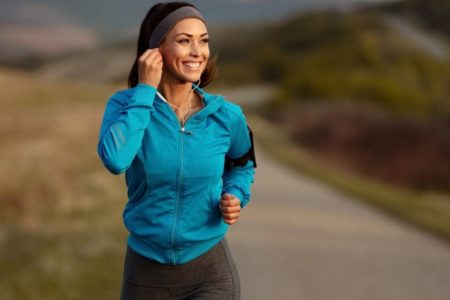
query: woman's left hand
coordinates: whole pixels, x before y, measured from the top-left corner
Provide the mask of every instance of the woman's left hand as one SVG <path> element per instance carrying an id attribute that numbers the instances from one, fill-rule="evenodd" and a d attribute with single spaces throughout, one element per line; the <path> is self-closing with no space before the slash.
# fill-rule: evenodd
<path id="1" fill-rule="evenodd" d="M 241 208 L 239 199 L 231 194 L 225 193 L 222 197 L 220 201 L 220 208 L 225 223 L 229 224 L 227 225 L 232 225 L 237 222 L 240 216 Z"/>

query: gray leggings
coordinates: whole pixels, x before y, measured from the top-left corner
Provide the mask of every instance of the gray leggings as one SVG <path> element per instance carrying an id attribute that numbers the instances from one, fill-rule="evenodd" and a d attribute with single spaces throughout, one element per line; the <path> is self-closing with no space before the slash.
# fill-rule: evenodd
<path id="1" fill-rule="evenodd" d="M 185 264 L 179 265 L 165 265 L 142 256 L 128 247 L 125 260 L 123 284 L 121 296 L 121 300 L 156 300 L 195 299 L 240 300 L 240 285 L 238 272 L 225 237 L 223 240 L 203 255 Z"/>

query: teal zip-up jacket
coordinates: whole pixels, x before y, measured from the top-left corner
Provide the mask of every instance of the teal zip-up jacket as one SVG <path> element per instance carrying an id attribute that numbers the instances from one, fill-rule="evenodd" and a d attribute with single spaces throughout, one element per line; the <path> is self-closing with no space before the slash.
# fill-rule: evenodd
<path id="1" fill-rule="evenodd" d="M 112 95 L 107 103 L 99 135 L 98 153 L 105 167 L 114 174 L 125 173 L 125 178 L 128 189 L 128 199 L 123 214 L 124 223 L 129 232 L 128 245 L 139 254 L 165 264 L 182 264 L 198 257 L 210 249 L 224 237 L 228 228 L 219 209 L 219 202 L 222 194 L 229 193 L 240 199 L 242 208 L 250 201 L 250 188 L 254 180 L 254 166 L 252 161 L 248 161 L 244 166 L 233 166 L 230 170 L 224 170 L 225 155 L 234 159 L 247 153 L 252 146 L 246 121 L 240 106 L 225 100 L 223 96 L 210 94 L 200 88 L 196 89 L 203 99 L 204 107 L 188 118 L 183 129 L 174 112 L 152 86 L 141 83 L 134 87 L 117 92 Z"/>

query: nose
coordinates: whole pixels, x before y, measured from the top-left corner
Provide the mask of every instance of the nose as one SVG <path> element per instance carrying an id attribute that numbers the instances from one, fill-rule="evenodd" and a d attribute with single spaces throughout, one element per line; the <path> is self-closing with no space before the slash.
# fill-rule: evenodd
<path id="1" fill-rule="evenodd" d="M 198 57 L 200 54 L 199 45 L 195 42 L 191 43 L 191 45 L 190 54 L 195 57 Z"/>

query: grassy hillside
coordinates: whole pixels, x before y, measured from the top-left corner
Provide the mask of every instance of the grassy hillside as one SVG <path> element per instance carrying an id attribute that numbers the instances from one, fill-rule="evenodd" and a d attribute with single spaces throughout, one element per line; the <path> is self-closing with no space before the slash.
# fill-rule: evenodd
<path id="1" fill-rule="evenodd" d="M 115 299 L 119 293 L 126 235 L 122 225 L 121 216 L 125 193 L 123 178 L 108 174 L 97 158 L 96 149 L 97 135 L 105 102 L 116 86 L 101 87 L 65 82 L 50 82 L 38 79 L 25 73 L 0 70 L 0 80 L 2 115 L 0 122 L 0 139 L 2 146 L 0 150 L 0 291 L 2 300 L 44 299 Z"/>
<path id="2" fill-rule="evenodd" d="M 241 32 L 241 38 L 231 43 L 217 42 L 220 50 L 222 77 L 224 81 L 233 84 L 261 81 L 279 84 L 282 91 L 274 100 L 270 109 L 281 107 L 291 102 L 314 99 L 338 102 L 370 102 L 388 111 L 398 114 L 405 114 L 423 118 L 450 115 L 450 105 L 448 99 L 450 92 L 450 60 L 442 61 L 435 58 L 407 38 L 387 27 L 381 14 L 363 10 L 350 13 L 332 12 L 315 12 L 300 14 L 285 21 Z"/>
<path id="3" fill-rule="evenodd" d="M 378 6 L 379 10 L 387 11 L 395 14 L 404 16 L 411 19 L 432 31 L 443 34 L 450 39 L 450 0 L 426 1 L 428 0 L 405 0 L 401 1 L 396 1 L 392 3 L 385 3 Z"/>
<path id="4" fill-rule="evenodd" d="M 279 84 L 282 92 L 273 99 L 270 111 L 294 102 L 305 100 L 322 100 L 336 102 L 370 102 L 390 112 L 422 118 L 445 117 L 450 116 L 450 55 L 445 59 L 438 58 L 392 26 L 386 19 L 386 13 L 407 17 L 421 27 L 445 31 L 449 0 L 441 1 L 412 0 L 370 6 L 353 11 L 319 11 L 294 14 L 289 18 L 270 23 L 252 23 L 226 28 L 213 28 L 211 34 L 211 45 L 213 52 L 218 53 L 220 77 L 214 85 L 241 85 L 259 83 Z M 94 51 L 63 55 L 48 62 L 36 62 L 28 66 L 47 78 L 81 79 L 99 82 L 125 82 L 135 54 L 136 37 L 130 40 L 107 45 Z M 449 47 L 447 38 L 441 42 Z"/>

